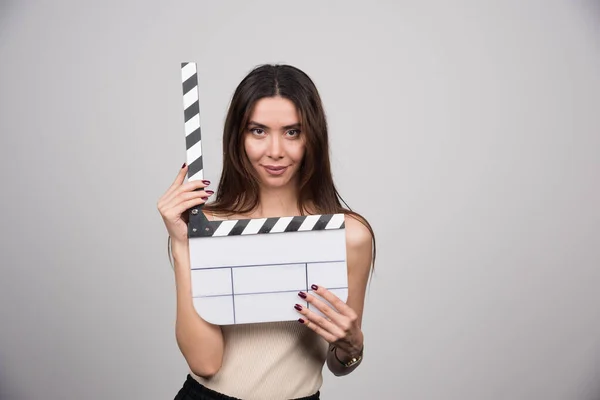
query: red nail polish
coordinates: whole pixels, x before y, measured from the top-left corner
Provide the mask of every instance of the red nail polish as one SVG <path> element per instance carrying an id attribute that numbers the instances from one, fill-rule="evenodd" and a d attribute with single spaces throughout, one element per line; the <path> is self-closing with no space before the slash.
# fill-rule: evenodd
<path id="1" fill-rule="evenodd" d="M 298 294 L 301 298 L 306 299 L 307 297 L 306 293 L 303 292 L 299 292 Z"/>
<path id="2" fill-rule="evenodd" d="M 211 182 L 208 180 L 204 180 L 202 181 L 205 185 L 209 185 Z"/>
<path id="3" fill-rule="evenodd" d="M 312 289 L 316 291 L 317 289 L 318 291 L 318 286 L 313 284 L 311 287 Z"/>
<path id="4" fill-rule="evenodd" d="M 201 199 L 206 201 L 207 199 L 208 201 L 208 197 L 204 196 L 206 197 L 201 197 Z"/>
<path id="5" fill-rule="evenodd" d="M 186 165 L 186 163 L 184 162 L 181 168 L 182 170 Z"/>
<path id="6" fill-rule="evenodd" d="M 206 193 L 210 195 L 214 194 L 214 191 L 210 190 L 205 190 Z"/>
<path id="7" fill-rule="evenodd" d="M 302 310 L 302 306 L 298 304 L 297 304 L 293 307 L 297 310 L 300 311 Z"/>
<path id="8" fill-rule="evenodd" d="M 304 324 L 305 321 L 301 318 L 299 318 L 298 321 L 299 322 L 303 324 Z"/>

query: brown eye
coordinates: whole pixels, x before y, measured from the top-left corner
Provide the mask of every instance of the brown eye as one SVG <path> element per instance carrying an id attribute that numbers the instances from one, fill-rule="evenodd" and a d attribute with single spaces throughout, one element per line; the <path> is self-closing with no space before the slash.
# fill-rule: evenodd
<path id="1" fill-rule="evenodd" d="M 264 132 L 265 131 L 259 128 L 253 128 L 249 130 L 251 131 L 250 132 L 255 134 L 258 135 L 262 135 Z"/>
<path id="2" fill-rule="evenodd" d="M 290 136 L 295 137 L 299 136 L 300 132 L 299 130 L 294 129 L 292 130 L 287 131 L 288 134 L 292 133 L 291 134 Z"/>

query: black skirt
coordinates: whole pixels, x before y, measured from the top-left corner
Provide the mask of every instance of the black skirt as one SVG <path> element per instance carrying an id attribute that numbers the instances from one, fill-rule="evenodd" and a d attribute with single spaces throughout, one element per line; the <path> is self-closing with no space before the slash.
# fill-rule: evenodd
<path id="1" fill-rule="evenodd" d="M 228 396 L 210 389 L 201 384 L 188 374 L 183 386 L 173 400 L 243 400 L 237 398 Z M 320 400 L 320 391 L 310 396 L 294 399 L 280 399 L 283 400 Z"/>

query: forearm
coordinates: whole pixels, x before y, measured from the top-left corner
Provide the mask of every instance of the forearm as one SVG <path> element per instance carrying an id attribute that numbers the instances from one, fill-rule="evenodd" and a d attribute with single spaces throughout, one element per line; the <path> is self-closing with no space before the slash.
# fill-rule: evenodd
<path id="1" fill-rule="evenodd" d="M 176 337 L 178 345 L 191 370 L 197 375 L 207 377 L 214 375 L 221 367 L 224 345 L 223 338 L 220 326 L 208 323 L 200 317 L 193 306 L 188 245 L 172 242 L 172 249 L 176 281 L 177 297 L 176 330 Z"/>
<path id="2" fill-rule="evenodd" d="M 342 376 L 350 374 L 353 371 L 362 363 L 362 359 L 348 368 L 341 363 L 350 361 L 353 357 L 352 355 L 347 353 L 339 348 L 335 349 L 334 346 L 330 345 L 327 358 L 327 365 L 329 370 L 336 376 Z"/>

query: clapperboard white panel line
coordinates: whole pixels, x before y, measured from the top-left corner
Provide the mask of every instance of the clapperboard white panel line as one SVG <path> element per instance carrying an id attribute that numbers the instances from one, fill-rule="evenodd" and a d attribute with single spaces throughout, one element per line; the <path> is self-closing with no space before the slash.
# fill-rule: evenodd
<path id="1" fill-rule="evenodd" d="M 293 308 L 293 304 L 309 305 L 296 295 L 300 291 L 312 293 L 309 285 L 316 283 L 328 288 L 343 301 L 347 300 L 347 274 L 344 214 L 335 214 L 214 221 L 209 221 L 198 206 L 189 211 L 188 231 L 194 306 L 200 316 L 210 323 L 222 325 L 296 320 L 300 316 Z M 188 181 L 203 179 L 197 69 L 195 63 L 181 63 L 188 174 Z"/>

